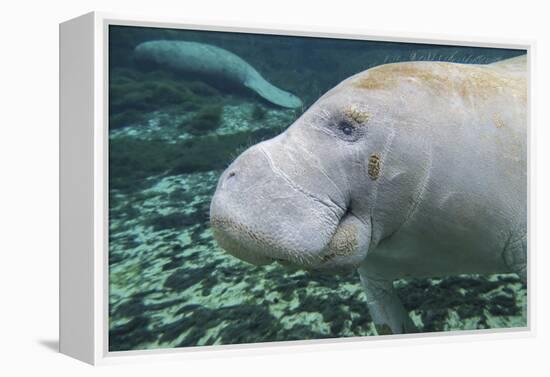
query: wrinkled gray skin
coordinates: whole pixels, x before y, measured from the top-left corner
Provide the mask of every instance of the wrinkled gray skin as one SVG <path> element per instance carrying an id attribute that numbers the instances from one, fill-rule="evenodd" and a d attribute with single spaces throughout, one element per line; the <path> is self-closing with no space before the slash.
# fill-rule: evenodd
<path id="1" fill-rule="evenodd" d="M 240 155 L 221 176 L 211 204 L 211 224 L 218 244 L 234 256 L 255 264 L 266 264 L 275 261 L 303 268 L 336 271 L 357 268 L 367 295 L 367 304 L 379 334 L 413 332 L 416 328 L 393 290 L 393 280 L 399 278 L 444 276 L 467 273 L 495 273 L 514 272 L 526 281 L 527 166 L 526 161 L 526 97 L 525 60 L 524 56 L 488 65 L 468 65 L 438 62 L 414 62 L 383 65 L 348 78 L 323 96 L 282 134 L 253 146 Z"/>
<path id="2" fill-rule="evenodd" d="M 165 40 L 146 41 L 136 46 L 134 53 L 137 59 L 153 61 L 158 64 L 174 70 L 200 74 L 215 79 L 220 78 L 248 88 L 252 90 L 268 101 L 280 106 L 290 108 L 297 108 L 303 105 L 301 100 L 294 95 L 278 88 L 267 81 L 249 64 L 238 56 L 224 49 L 212 45 L 196 42 Z"/>

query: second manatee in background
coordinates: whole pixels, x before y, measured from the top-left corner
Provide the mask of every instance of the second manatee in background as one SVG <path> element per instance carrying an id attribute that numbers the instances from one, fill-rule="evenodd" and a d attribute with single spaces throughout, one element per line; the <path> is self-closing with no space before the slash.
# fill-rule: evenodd
<path id="1" fill-rule="evenodd" d="M 231 82 L 244 86 L 252 90 L 271 103 L 288 108 L 298 108 L 302 106 L 302 101 L 298 97 L 275 86 L 265 80 L 257 70 L 240 57 L 224 49 L 212 45 L 195 42 L 162 40 L 142 42 L 135 49 L 136 58 L 152 61 L 162 66 L 166 66 L 172 69 L 214 77 L 220 77 Z"/>

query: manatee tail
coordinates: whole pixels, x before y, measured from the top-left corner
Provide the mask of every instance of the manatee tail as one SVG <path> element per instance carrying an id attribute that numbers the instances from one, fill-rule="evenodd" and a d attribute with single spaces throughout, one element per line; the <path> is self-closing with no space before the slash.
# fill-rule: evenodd
<path id="1" fill-rule="evenodd" d="M 277 105 L 288 108 L 297 108 L 302 106 L 302 101 L 296 96 L 290 93 L 280 89 L 267 81 L 259 74 L 255 75 L 251 75 L 246 81 L 244 85 L 255 92 L 268 101 Z"/>

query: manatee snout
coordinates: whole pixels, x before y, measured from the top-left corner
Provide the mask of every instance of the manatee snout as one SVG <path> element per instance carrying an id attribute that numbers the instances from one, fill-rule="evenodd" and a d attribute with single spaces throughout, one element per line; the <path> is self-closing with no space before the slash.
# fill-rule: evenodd
<path id="1" fill-rule="evenodd" d="M 210 209 L 210 221 L 214 236 L 220 247 L 236 257 L 253 264 L 260 265 L 277 261 L 283 264 L 308 269 L 332 269 L 346 265 L 355 266 L 364 254 L 360 249 L 365 243 L 361 230 L 354 222 L 346 207 L 346 199 L 320 167 L 301 159 L 303 151 L 289 147 L 293 142 L 281 134 L 276 138 L 251 147 L 236 159 L 221 176 Z"/>
<path id="2" fill-rule="evenodd" d="M 327 259 L 325 253 L 326 247 L 330 242 L 345 211 L 337 205 L 318 198 L 310 187 L 303 187 L 278 167 L 271 156 L 272 144 L 264 142 L 252 147 L 236 159 L 220 177 L 216 191 L 211 203 L 210 220 L 215 238 L 220 246 L 232 255 L 251 263 L 259 265 L 279 261 L 313 268 Z"/>

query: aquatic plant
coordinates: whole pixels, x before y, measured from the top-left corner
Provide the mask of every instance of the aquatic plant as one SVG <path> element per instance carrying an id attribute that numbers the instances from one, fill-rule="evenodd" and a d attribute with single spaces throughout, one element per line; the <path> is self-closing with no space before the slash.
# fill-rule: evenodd
<path id="1" fill-rule="evenodd" d="M 197 137 L 193 139 L 169 144 L 159 140 L 142 140 L 130 137 L 122 137 L 111 139 L 109 145 L 110 171 L 109 169 L 110 189 L 132 191 L 143 189 L 146 184 L 147 178 L 167 174 L 184 174 L 205 171 L 226 169 L 227 163 L 241 146 L 273 137 L 277 134 L 279 130 L 262 129 L 255 131 L 246 131 L 228 135 L 219 136 L 215 135 Z"/>
<path id="2" fill-rule="evenodd" d="M 195 94 L 201 96 L 211 97 L 220 95 L 220 92 L 216 89 L 210 85 L 202 81 L 191 81 L 188 85 L 189 90 Z"/>
<path id="3" fill-rule="evenodd" d="M 162 110 L 169 113 L 177 113 L 201 110 L 205 104 L 217 101 L 218 91 L 205 83 L 194 81 L 187 81 L 164 72 L 155 71 L 143 73 L 126 69 L 117 69 L 110 73 L 109 98 L 110 128 L 115 129 L 138 123 L 144 119 L 144 115 L 149 112 Z M 202 127 L 214 127 L 216 119 L 216 109 L 210 107 L 203 112 L 197 120 L 205 122 Z"/>
<path id="4" fill-rule="evenodd" d="M 113 112 L 118 112 L 130 110 L 151 111 L 160 109 L 170 105 L 199 101 L 201 100 L 181 82 L 166 80 L 160 80 L 145 77 L 138 80 L 134 80 L 128 79 L 119 81 L 110 85 L 110 110 Z"/>
<path id="5" fill-rule="evenodd" d="M 261 106 L 257 104 L 255 104 L 252 111 L 251 115 L 251 119 L 254 121 L 260 121 L 266 118 L 267 112 L 264 107 Z"/>
<path id="6" fill-rule="evenodd" d="M 177 212 L 166 215 L 153 216 L 146 221 L 145 224 L 153 227 L 154 231 L 157 231 L 167 229 L 181 230 L 182 228 L 206 222 L 207 220 L 206 214 L 199 211 L 188 214 L 184 212 Z"/>
<path id="7" fill-rule="evenodd" d="M 188 125 L 187 130 L 191 133 L 197 135 L 206 133 L 209 131 L 217 129 L 220 125 L 223 108 L 223 106 L 219 104 L 204 106 L 190 121 Z"/>
<path id="8" fill-rule="evenodd" d="M 134 124 L 136 124 L 143 120 L 142 113 L 136 110 L 132 110 L 116 113 L 110 116 L 109 121 L 109 129 L 116 129 L 128 126 Z"/>

